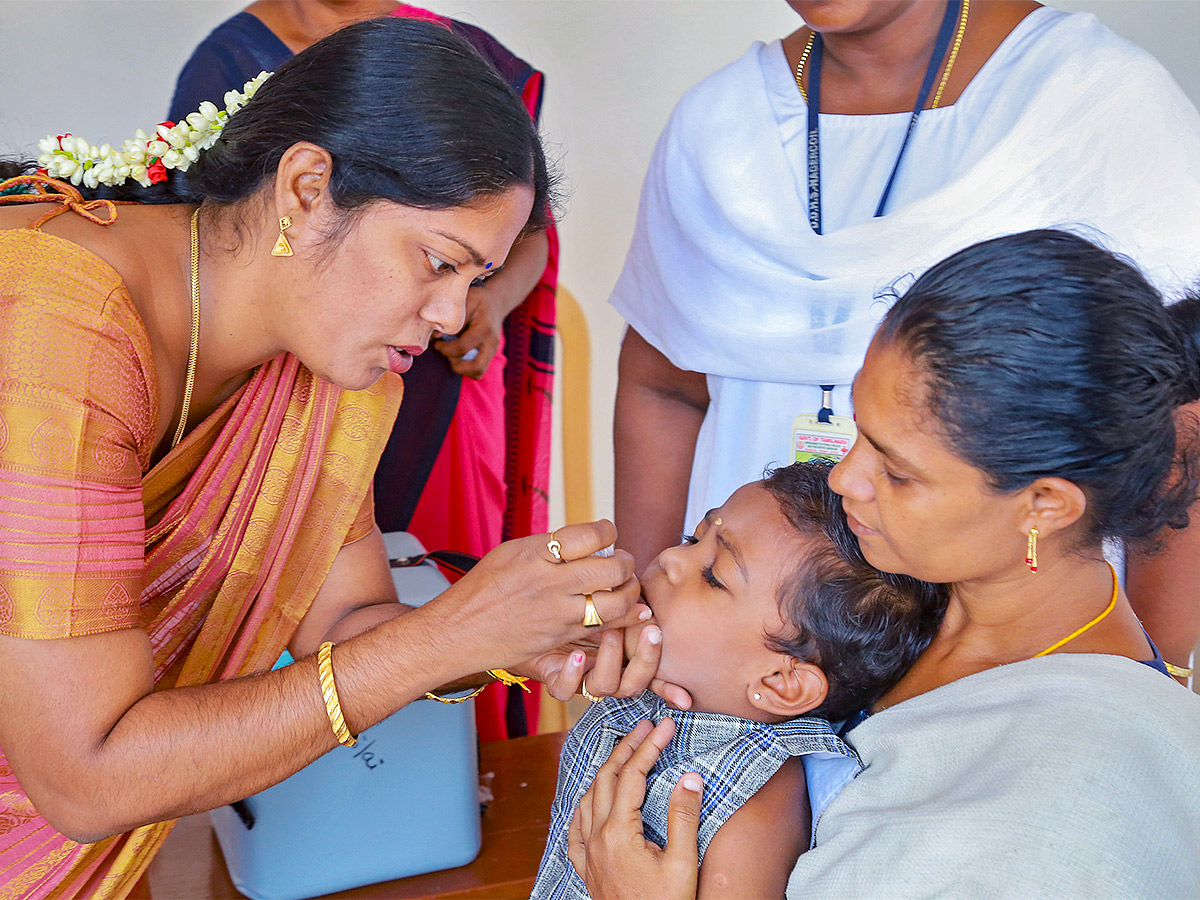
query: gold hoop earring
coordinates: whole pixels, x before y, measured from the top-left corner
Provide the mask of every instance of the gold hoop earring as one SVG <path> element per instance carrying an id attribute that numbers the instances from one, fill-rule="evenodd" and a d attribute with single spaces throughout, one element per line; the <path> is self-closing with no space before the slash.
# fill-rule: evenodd
<path id="1" fill-rule="evenodd" d="M 1029 567 L 1032 573 L 1036 573 L 1038 569 L 1037 550 L 1037 541 L 1039 533 L 1038 528 L 1031 528 L 1029 533 L 1026 563 Z"/>
<path id="2" fill-rule="evenodd" d="M 279 220 L 280 234 L 270 254 L 276 257 L 289 257 L 293 256 L 293 251 L 284 233 L 287 228 L 291 227 L 292 222 L 289 216 L 282 216 Z"/>

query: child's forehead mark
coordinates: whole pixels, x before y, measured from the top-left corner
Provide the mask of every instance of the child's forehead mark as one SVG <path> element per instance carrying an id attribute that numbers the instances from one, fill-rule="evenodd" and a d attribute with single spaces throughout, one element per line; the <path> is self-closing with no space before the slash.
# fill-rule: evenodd
<path id="1" fill-rule="evenodd" d="M 718 547 L 729 554 L 738 570 L 743 583 L 749 583 L 749 576 L 744 557 L 739 547 L 729 539 L 727 535 L 720 531 L 715 531 L 715 537 Z M 711 528 L 716 528 L 723 525 L 723 517 L 715 515 L 717 508 L 712 508 L 704 515 L 704 522 Z"/>

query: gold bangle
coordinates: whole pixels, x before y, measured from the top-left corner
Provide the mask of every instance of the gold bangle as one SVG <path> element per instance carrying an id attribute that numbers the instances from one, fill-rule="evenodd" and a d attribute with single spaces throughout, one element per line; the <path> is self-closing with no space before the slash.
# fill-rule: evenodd
<path id="1" fill-rule="evenodd" d="M 1175 678 L 1183 679 L 1191 677 L 1193 673 L 1193 667 L 1188 667 L 1176 666 L 1164 660 L 1164 664 L 1167 670 L 1168 674 Z"/>
<path id="2" fill-rule="evenodd" d="M 465 696 L 448 698 L 437 695 L 431 692 L 424 693 L 425 698 L 448 704 L 457 704 L 475 698 L 484 691 L 487 685 L 482 685 Z"/>
<path id="3" fill-rule="evenodd" d="M 333 643 L 327 641 L 320 646 L 317 656 L 320 685 L 332 730 L 340 744 L 353 748 L 357 743 L 357 738 L 351 734 L 343 715 L 335 683 L 332 665 L 332 653 Z"/>
<path id="4" fill-rule="evenodd" d="M 492 669 L 485 672 L 497 681 L 510 686 L 514 685 L 518 686 L 527 693 L 532 693 L 525 683 L 529 678 L 515 675 L 503 669 Z M 484 691 L 488 685 L 482 685 L 470 693 L 461 697 L 451 698 L 443 697 L 430 692 L 425 693 L 425 698 L 448 704 L 457 704 L 476 697 Z"/>

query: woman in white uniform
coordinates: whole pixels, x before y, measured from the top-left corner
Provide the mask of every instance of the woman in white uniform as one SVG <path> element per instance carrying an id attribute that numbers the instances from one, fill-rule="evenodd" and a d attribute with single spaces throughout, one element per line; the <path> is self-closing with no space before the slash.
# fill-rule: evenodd
<path id="1" fill-rule="evenodd" d="M 760 476 L 765 465 L 792 461 L 799 441 L 841 442 L 853 429 L 848 387 L 887 304 L 879 297 L 960 248 L 986 238 L 1035 227 L 1066 226 L 1134 260 L 1169 298 L 1200 273 L 1200 116 L 1159 63 L 1085 14 L 1068 14 L 1030 2 L 891 2 L 791 0 L 808 25 L 781 41 L 756 46 L 685 94 L 660 140 L 646 178 L 634 241 L 611 301 L 631 324 L 622 348 L 616 415 L 617 522 L 622 542 L 642 565 L 736 487 Z M 1134 607 L 1175 672 L 1185 672 L 1200 626 L 1200 529 L 1172 536 L 1164 553 L 1130 557 L 1125 581 Z"/>

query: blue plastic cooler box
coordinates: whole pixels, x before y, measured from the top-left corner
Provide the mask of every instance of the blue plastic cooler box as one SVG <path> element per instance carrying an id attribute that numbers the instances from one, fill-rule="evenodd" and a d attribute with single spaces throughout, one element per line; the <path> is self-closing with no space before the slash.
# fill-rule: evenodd
<path id="1" fill-rule="evenodd" d="M 356 748 L 338 747 L 289 778 L 237 804 L 213 810 L 210 816 L 234 885 L 252 900 L 296 900 L 407 876 L 464 865 L 477 857 L 481 843 L 477 750 L 473 700 L 453 705 L 419 700 L 360 734 Z M 427 562 L 418 566 L 391 570 L 401 601 L 419 606 L 450 586 L 434 564 Z M 405 532 L 383 535 L 391 558 L 413 556 L 425 552 L 417 540 Z"/>

